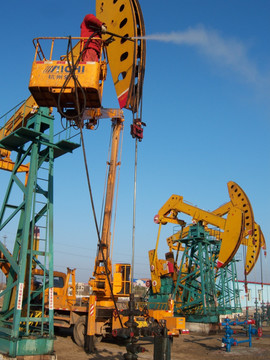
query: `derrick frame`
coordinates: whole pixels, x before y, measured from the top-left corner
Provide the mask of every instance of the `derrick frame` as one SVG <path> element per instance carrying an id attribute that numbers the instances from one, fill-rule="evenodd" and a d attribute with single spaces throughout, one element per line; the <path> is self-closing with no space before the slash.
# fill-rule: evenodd
<path id="1" fill-rule="evenodd" d="M 0 315 L 0 348 L 2 353 L 11 357 L 27 355 L 52 354 L 53 350 L 54 331 L 53 326 L 53 197 L 53 172 L 54 156 L 53 133 L 53 117 L 49 115 L 49 108 L 40 108 L 38 112 L 28 121 L 26 126 L 20 128 L 1 140 L 1 147 L 11 151 L 17 151 L 17 158 L 7 188 L 0 214 L 0 232 L 12 221 L 17 222 L 17 231 L 12 254 L 8 252 L 4 244 L 0 241 L 0 250 L 10 265 L 6 288 L 0 295 L 3 299 L 3 306 Z M 27 183 L 23 184 L 17 173 L 19 166 L 30 157 L 30 169 Z M 33 286 L 34 278 L 34 271 L 37 266 L 43 270 L 43 282 L 36 287 Z M 37 243 L 35 236 L 36 225 L 40 230 L 41 236 Z M 49 303 L 45 304 L 45 292 L 47 288 Z M 45 305 L 49 306 L 49 310 L 45 317 Z M 42 301 L 38 303 L 37 299 L 42 293 Z M 39 178 L 42 172 L 44 178 Z"/>
<path id="2" fill-rule="evenodd" d="M 214 322 L 218 321 L 217 296 L 215 281 L 216 240 L 211 239 L 201 224 L 196 224 L 190 228 L 189 234 L 187 238 L 180 241 L 186 246 L 182 256 L 179 268 L 179 272 L 173 295 L 173 299 L 175 299 L 175 312 L 185 316 L 187 321 Z"/>

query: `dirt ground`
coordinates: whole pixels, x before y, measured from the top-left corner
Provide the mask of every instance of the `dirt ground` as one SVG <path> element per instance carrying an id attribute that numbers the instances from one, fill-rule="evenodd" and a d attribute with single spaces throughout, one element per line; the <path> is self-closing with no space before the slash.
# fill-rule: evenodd
<path id="1" fill-rule="evenodd" d="M 178 338 L 174 339 L 172 346 L 171 356 L 171 360 L 185 359 L 186 360 L 218 360 L 222 359 L 239 360 L 261 360 L 270 360 L 270 327 L 263 327 L 263 334 L 262 338 L 252 337 L 252 347 L 250 348 L 247 342 L 232 347 L 230 352 L 226 352 L 224 348 L 221 348 L 221 342 L 224 333 L 213 335 L 200 335 L 193 333 L 186 335 L 182 335 Z M 55 343 L 55 349 L 58 360 L 73 360 L 77 359 L 84 360 L 120 360 L 124 359 L 123 355 L 126 351 L 125 346 L 113 343 L 103 342 L 96 344 L 97 350 L 95 353 L 88 355 L 72 341 L 70 332 L 60 332 L 57 336 Z M 138 354 L 138 359 L 144 359 L 153 360 L 153 338 L 139 339 L 138 344 L 146 348 L 146 352 Z M 233 335 L 238 341 L 247 339 L 243 334 Z"/>

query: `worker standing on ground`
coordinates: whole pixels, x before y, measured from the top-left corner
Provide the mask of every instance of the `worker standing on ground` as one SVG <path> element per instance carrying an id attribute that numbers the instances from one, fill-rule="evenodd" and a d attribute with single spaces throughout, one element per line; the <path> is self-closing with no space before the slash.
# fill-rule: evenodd
<path id="1" fill-rule="evenodd" d="M 95 34 L 94 39 L 90 40 L 87 46 L 82 55 L 82 60 L 85 61 L 93 61 L 98 62 L 100 57 L 101 47 L 101 33 L 106 33 L 106 25 L 103 23 L 92 14 L 87 14 L 84 18 L 82 23 L 81 26 L 81 32 L 80 36 L 89 38 L 92 35 L 97 31 L 100 30 L 100 33 Z M 83 43 L 84 47 L 87 42 L 87 40 L 84 40 Z"/>

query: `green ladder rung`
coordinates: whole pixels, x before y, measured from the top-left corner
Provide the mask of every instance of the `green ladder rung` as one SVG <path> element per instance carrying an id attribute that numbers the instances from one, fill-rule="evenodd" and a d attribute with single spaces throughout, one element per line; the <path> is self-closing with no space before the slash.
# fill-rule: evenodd
<path id="1" fill-rule="evenodd" d="M 32 250 L 32 254 L 34 255 L 45 256 L 49 256 L 49 252 L 47 251 L 42 251 Z M 28 250 L 29 255 L 31 252 L 31 250 Z"/>

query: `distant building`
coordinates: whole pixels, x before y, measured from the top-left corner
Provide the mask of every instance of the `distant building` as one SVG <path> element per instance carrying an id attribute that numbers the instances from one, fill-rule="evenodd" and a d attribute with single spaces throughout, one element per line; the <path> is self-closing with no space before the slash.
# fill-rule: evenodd
<path id="1" fill-rule="evenodd" d="M 139 286 L 146 287 L 146 281 L 149 279 L 134 279 L 133 281 L 133 285 L 135 286 Z"/>

